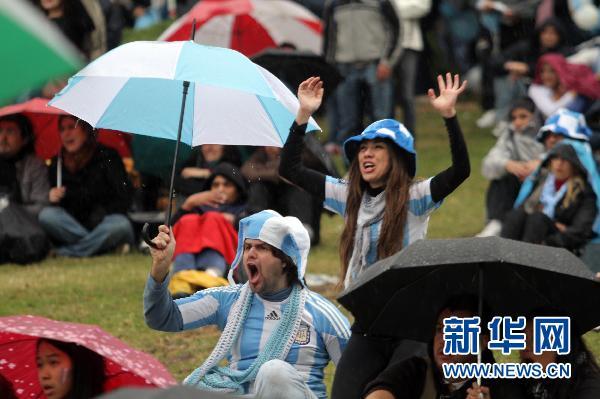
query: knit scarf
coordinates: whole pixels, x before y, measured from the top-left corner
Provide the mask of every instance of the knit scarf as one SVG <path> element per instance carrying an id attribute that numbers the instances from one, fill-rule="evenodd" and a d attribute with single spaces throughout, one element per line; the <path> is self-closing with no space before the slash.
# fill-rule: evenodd
<path id="1" fill-rule="evenodd" d="M 348 287 L 351 282 L 362 273 L 368 264 L 367 259 L 371 241 L 374 241 L 371 235 L 371 226 L 379 222 L 383 217 L 385 209 L 385 190 L 374 197 L 365 192 L 362 198 L 357 217 L 357 225 L 354 240 L 354 245 L 344 283 L 344 287 Z"/>
<path id="2" fill-rule="evenodd" d="M 546 179 L 543 186 L 540 198 L 540 203 L 542 207 L 542 212 L 551 219 L 554 219 L 554 215 L 556 206 L 561 199 L 566 193 L 568 184 L 566 183 L 563 184 L 560 189 L 556 190 L 555 183 L 555 178 L 554 174 L 549 174 Z"/>
<path id="3" fill-rule="evenodd" d="M 238 298 L 232 307 L 225 327 L 213 351 L 202 365 L 194 371 L 184 380 L 183 384 L 194 386 L 204 390 L 228 392 L 238 394 L 244 394 L 244 384 L 254 381 L 260 368 L 265 362 L 275 359 L 285 360 L 298 332 L 307 294 L 305 290 L 297 284 L 293 287 L 290 298 L 277 328 L 273 331 L 264 348 L 258 356 L 246 370 L 236 370 L 229 367 L 223 367 L 217 366 L 230 352 L 233 345 L 239 337 L 249 313 L 254 295 L 246 282 L 242 287 Z"/>

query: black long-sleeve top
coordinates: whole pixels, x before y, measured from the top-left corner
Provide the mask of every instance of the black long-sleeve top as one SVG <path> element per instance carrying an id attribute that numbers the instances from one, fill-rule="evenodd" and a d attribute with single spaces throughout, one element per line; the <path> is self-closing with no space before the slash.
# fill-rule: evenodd
<path id="1" fill-rule="evenodd" d="M 326 175 L 308 168 L 303 165 L 301 156 L 304 145 L 303 139 L 306 125 L 298 125 L 295 121 L 291 127 L 289 136 L 283 148 L 279 170 L 280 176 L 299 186 L 310 193 L 321 201 L 325 200 L 325 183 Z M 439 202 L 455 190 L 470 174 L 470 163 L 466 144 L 460 126 L 456 117 L 444 119 L 446 128 L 449 136 L 452 159 L 452 165 L 448 168 L 433 177 L 430 186 L 433 202 Z"/>

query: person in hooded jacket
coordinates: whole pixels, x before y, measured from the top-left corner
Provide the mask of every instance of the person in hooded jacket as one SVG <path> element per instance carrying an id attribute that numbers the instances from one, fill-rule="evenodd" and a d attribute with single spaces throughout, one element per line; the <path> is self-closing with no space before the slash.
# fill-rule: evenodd
<path id="1" fill-rule="evenodd" d="M 491 64 L 494 76 L 494 85 L 496 116 L 496 120 L 502 120 L 506 117 L 511 104 L 516 99 L 527 94 L 527 86 L 534 77 L 538 58 L 547 53 L 557 53 L 568 57 L 573 51 L 573 47 L 567 44 L 563 27 L 557 19 L 549 18 L 536 28 L 536 33 L 529 39 L 525 39 L 517 42 L 507 48 L 498 55 L 492 58 Z"/>
<path id="2" fill-rule="evenodd" d="M 61 256 L 86 257 L 109 251 L 125 244 L 130 245 L 134 238 L 132 226 L 126 215 L 131 201 L 131 186 L 121 158 L 116 151 L 97 142 L 94 130 L 89 124 L 70 115 L 64 115 L 58 118 L 60 136 L 62 143 L 59 155 L 53 158 L 49 168 L 49 180 L 51 187 L 48 196 L 51 206 L 43 208 L 38 217 L 43 228 L 57 245 L 56 253 Z"/>
<path id="3" fill-rule="evenodd" d="M 592 227 L 597 214 L 596 201 L 596 195 L 587 180 L 587 171 L 578 158 L 575 149 L 568 144 L 559 144 L 552 149 L 542 164 L 542 168 L 536 179 L 529 194 L 520 206 L 507 214 L 502 229 L 502 237 L 533 243 L 565 248 L 571 251 L 576 252 L 590 240 L 594 235 Z"/>
<path id="4" fill-rule="evenodd" d="M 500 234 L 502 221 L 507 211 L 511 210 L 519 192 L 522 181 L 537 168 L 539 164 L 538 160 L 544 151 L 544 146 L 535 139 L 539 126 L 538 118 L 535 114 L 535 106 L 531 100 L 525 97 L 515 102 L 510 112 L 510 123 L 495 144 L 482 161 L 482 175 L 491 182 L 486 194 L 486 206 L 488 222 L 485 227 L 477 236 L 479 237 L 496 236 Z"/>
<path id="5" fill-rule="evenodd" d="M 222 163 L 217 166 L 206 181 L 204 191 L 190 195 L 185 201 L 173 219 L 173 232 L 179 243 L 174 259 L 173 273 L 192 269 L 205 271 L 217 277 L 225 276 L 227 267 L 234 260 L 237 237 L 236 228 L 240 219 L 246 215 L 247 187 L 241 173 L 236 167 L 228 163 Z"/>
<path id="6" fill-rule="evenodd" d="M 144 312 L 147 325 L 154 329 L 173 332 L 215 325 L 222 331 L 219 341 L 205 362 L 184 380 L 184 384 L 211 391 L 222 391 L 265 399 L 285 398 L 292 399 L 327 398 L 324 376 L 325 367 L 332 361 L 337 364 L 349 338 L 349 325 L 347 320 L 332 303 L 320 295 L 309 290 L 304 281 L 310 245 L 308 233 L 296 217 L 283 217 L 274 211 L 267 210 L 242 219 L 239 224 L 239 235 L 236 255 L 229 273 L 230 286 L 200 291 L 188 298 L 172 300 L 167 290 L 169 266 L 176 244 L 174 234 L 164 225 L 159 227 L 159 234 L 153 241 L 159 249 L 151 248 L 152 266 L 144 292 Z M 235 284 L 233 277 L 238 269 L 243 269 L 249 280 L 243 284 Z M 226 357 L 226 367 L 218 367 Z"/>
<path id="7" fill-rule="evenodd" d="M 21 114 L 6 115 L 0 118 L 0 225 L 3 231 L 0 235 L 0 263 L 11 262 L 24 264 L 43 259 L 49 250 L 49 243 L 45 234 L 37 221 L 38 214 L 44 206 L 48 204 L 48 192 L 49 188 L 46 165 L 35 155 L 34 148 L 35 139 L 32 125 L 28 118 Z"/>

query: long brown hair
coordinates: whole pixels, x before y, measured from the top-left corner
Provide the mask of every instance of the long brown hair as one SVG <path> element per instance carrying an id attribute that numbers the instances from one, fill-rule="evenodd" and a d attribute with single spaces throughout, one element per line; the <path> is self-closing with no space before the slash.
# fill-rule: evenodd
<path id="1" fill-rule="evenodd" d="M 390 167 L 385 188 L 385 209 L 377 246 L 377 258 L 381 259 L 392 255 L 402 248 L 404 236 L 404 227 L 406 222 L 409 202 L 409 189 L 413 179 L 408 173 L 406 159 L 398 148 L 384 140 L 389 153 Z M 369 184 L 363 180 L 359 168 L 358 156 L 355 156 L 350 165 L 348 180 L 349 185 L 345 213 L 346 219 L 345 226 L 340 239 L 339 252 L 342 263 L 340 275 L 340 284 L 343 285 L 352 254 L 357 225 L 358 213 L 363 194 Z"/>

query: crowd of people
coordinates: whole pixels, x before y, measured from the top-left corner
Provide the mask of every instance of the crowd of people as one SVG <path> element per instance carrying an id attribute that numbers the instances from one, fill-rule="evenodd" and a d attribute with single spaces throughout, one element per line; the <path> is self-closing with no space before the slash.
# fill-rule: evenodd
<path id="1" fill-rule="evenodd" d="M 430 215 L 471 175 L 471 162 L 456 110 L 456 102 L 468 85 L 455 74 L 436 75 L 432 66 L 447 66 L 474 78 L 484 112 L 476 125 L 492 129 L 498 140 L 483 160 L 481 174 L 490 182 L 485 201 L 486 224 L 479 237 L 496 236 L 567 249 L 580 257 L 600 240 L 600 178 L 597 159 L 600 148 L 600 44 L 593 38 L 600 30 L 600 12 L 596 3 L 553 0 L 504 1 L 416 0 L 299 1 L 323 18 L 323 57 L 344 79 L 323 105 L 324 86 L 319 77 L 310 77 L 298 87 L 299 108 L 284 147 L 249 147 L 206 144 L 192 150 L 174 179 L 177 197 L 171 226 L 161 225 L 151 247 L 152 266 L 143 295 L 145 322 L 153 329 L 173 332 L 214 325 L 223 333 L 209 357 L 183 381 L 200 389 L 266 398 L 326 398 L 324 371 L 331 361 L 336 365 L 331 394 L 333 398 L 463 398 L 592 399 L 600 396 L 600 369 L 578 334 L 569 357 L 541 358 L 528 347 L 519 354 L 523 362 L 566 362 L 576 370 L 570 380 L 504 381 L 445 380 L 442 376 L 442 364 L 475 362 L 472 355 L 445 356 L 440 324 L 444 318 L 481 316 L 474 299 L 462 294 L 443 305 L 429 343 L 371 335 L 358 318 L 352 325 L 331 301 L 312 291 L 305 281 L 309 249 L 320 242 L 320 222 L 323 211 L 341 215 L 345 220 L 339 239 L 340 289 L 347 288 L 379 261 L 426 237 Z M 69 114 L 56 118 L 62 147 L 50 161 L 35 156 L 33 124 L 23 113 L 0 117 L 0 224 L 12 233 L 0 236 L 0 263 L 32 263 L 51 256 L 86 257 L 112 252 L 126 252 L 139 241 L 131 216 L 140 186 L 137 175 L 113 148 L 101 144 L 92 125 Z M 90 61 L 119 44 L 124 26 L 141 27 L 191 5 L 182 1 L 32 0 Z M 102 391 L 103 377 L 96 357 L 57 341 L 40 340 L 36 348 L 39 378 L 48 398 L 92 397 Z M 438 88 L 426 91 L 431 106 L 442 118 L 448 137 L 452 164 L 435 175 L 421 180 L 416 174 L 416 129 L 415 92 L 433 80 Z M 330 131 L 324 147 L 306 132 L 308 119 L 324 106 Z M 66 84 L 60 78 L 25 96 L 53 96 Z M 342 154 L 348 171 L 343 179 L 322 159 Z M 494 363 L 492 353 L 483 351 L 484 362 Z M 396 120 L 396 104 L 402 109 L 403 123 Z M 147 208 L 159 211 L 156 199 Z"/>

